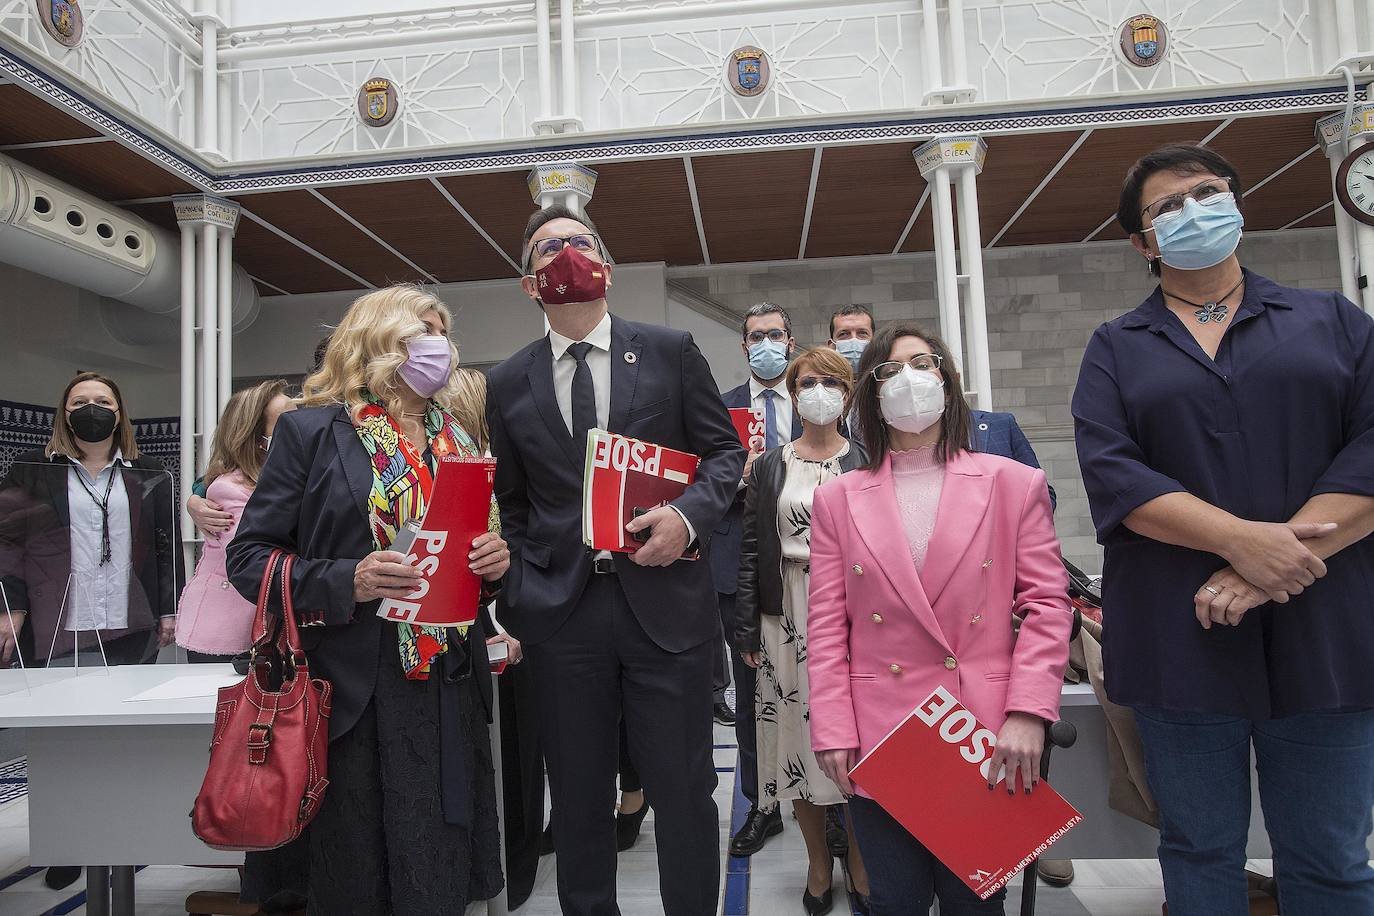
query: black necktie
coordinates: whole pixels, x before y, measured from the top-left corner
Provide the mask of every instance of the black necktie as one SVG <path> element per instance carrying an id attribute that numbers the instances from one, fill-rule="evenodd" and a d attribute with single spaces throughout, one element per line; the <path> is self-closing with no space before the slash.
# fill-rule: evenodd
<path id="1" fill-rule="evenodd" d="M 592 348 L 591 343 L 579 342 L 569 346 L 567 352 L 571 354 L 576 362 L 571 391 L 571 410 L 572 432 L 575 445 L 584 449 L 588 431 L 598 426 L 595 389 L 591 370 L 585 359 Z"/>

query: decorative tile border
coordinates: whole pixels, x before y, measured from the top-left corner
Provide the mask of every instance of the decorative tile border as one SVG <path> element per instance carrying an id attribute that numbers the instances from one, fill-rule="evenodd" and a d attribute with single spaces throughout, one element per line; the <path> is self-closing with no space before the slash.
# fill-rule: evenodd
<path id="1" fill-rule="evenodd" d="M 1344 106 L 1346 93 L 1340 88 L 1316 87 L 1183 101 L 1171 100 L 1062 108 L 1020 113 L 967 114 L 943 117 L 933 112 L 924 117 L 813 127 L 783 127 L 749 130 L 734 129 L 672 138 L 577 143 L 477 153 L 404 158 L 386 162 L 235 173 L 216 170 L 203 160 L 193 161 L 127 123 L 101 110 L 80 94 L 5 47 L 0 47 L 0 72 L 204 190 L 223 195 L 307 187 L 522 169 L 567 162 L 591 164 L 601 161 L 705 155 L 768 149 L 929 140 L 943 134 L 1009 134 L 1310 111 L 1315 114 Z"/>

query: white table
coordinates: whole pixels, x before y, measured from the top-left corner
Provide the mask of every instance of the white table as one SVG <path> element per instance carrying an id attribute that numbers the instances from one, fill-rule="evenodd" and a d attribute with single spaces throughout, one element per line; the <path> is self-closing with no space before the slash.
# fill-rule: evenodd
<path id="1" fill-rule="evenodd" d="M 90 916 L 134 916 L 134 867 L 150 865 L 240 865 L 244 854 L 211 850 L 194 835 L 189 816 L 205 772 L 214 720 L 215 697 L 125 702 L 129 698 L 181 676 L 218 674 L 236 678 L 230 664 L 180 664 L 71 669 L 0 670 L 0 727 L 27 728 L 30 859 L 36 865 L 88 863 L 87 876 L 87 911 Z M 502 798 L 499 727 L 492 728 L 497 798 Z M 504 893 L 488 904 L 490 916 L 505 914 Z"/>
<path id="2" fill-rule="evenodd" d="M 193 836 L 189 815 L 204 774 L 214 719 L 214 697 L 124 702 L 129 697 L 183 675 L 234 674 L 230 665 L 145 665 L 108 668 L 0 670 L 0 727 L 26 727 L 28 752 L 30 860 L 38 865 L 99 863 L 88 867 L 88 912 L 93 916 L 134 916 L 134 867 L 144 865 L 238 865 L 243 854 L 214 851 Z M 108 884 L 113 867 L 113 896 Z"/>

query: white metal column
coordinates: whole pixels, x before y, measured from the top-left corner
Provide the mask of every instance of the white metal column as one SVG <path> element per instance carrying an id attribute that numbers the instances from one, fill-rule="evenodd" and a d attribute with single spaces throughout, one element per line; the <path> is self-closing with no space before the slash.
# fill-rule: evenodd
<path id="1" fill-rule="evenodd" d="M 217 16 L 212 13 L 203 13 L 199 18 L 201 33 L 201 68 L 198 148 L 204 153 L 219 154 L 219 119 L 220 79 L 218 63 L 218 32 L 220 24 Z"/>
<path id="2" fill-rule="evenodd" d="M 955 248 L 955 240 L 951 182 L 948 166 L 940 166 L 928 178 L 932 185 L 933 210 L 937 273 L 937 296 L 939 304 L 941 336 L 953 355 L 956 363 L 955 369 L 962 375 L 964 370 L 963 359 L 962 325 Z"/>
<path id="3" fill-rule="evenodd" d="M 1360 302 L 1360 291 L 1358 285 L 1358 266 L 1356 262 L 1356 251 L 1354 222 L 1337 200 L 1334 206 L 1334 213 L 1337 239 L 1338 257 L 1343 294 L 1353 302 Z M 1342 160 L 1343 147 L 1339 144 L 1332 144 L 1327 150 L 1333 182 Z"/>
<path id="4" fill-rule="evenodd" d="M 987 321 L 977 187 L 977 175 L 973 165 L 958 166 L 958 212 L 960 236 L 960 258 L 961 274 L 966 280 L 967 298 L 966 302 L 969 331 L 968 355 L 970 364 L 969 371 L 965 376 L 965 388 L 971 383 L 976 391 L 976 409 L 991 410 L 993 406 Z"/>
<path id="5" fill-rule="evenodd" d="M 182 540 L 186 569 L 193 568 L 196 533 L 185 507 L 195 475 L 196 439 L 196 349 L 195 345 L 196 295 L 195 231 L 193 223 L 181 222 L 180 227 L 180 371 L 179 468 Z"/>
<path id="6" fill-rule="evenodd" d="M 231 230 L 219 227 L 217 279 L 218 283 L 218 311 L 217 330 L 219 337 L 218 360 L 218 392 L 217 415 L 223 413 L 232 392 L 232 338 L 233 320 L 232 316 L 233 282 L 232 263 L 233 237 Z"/>
<path id="7" fill-rule="evenodd" d="M 560 32 L 561 78 L 560 90 L 562 102 L 561 113 L 564 118 L 573 119 L 578 117 L 579 105 L 574 20 L 574 7 L 573 0 L 560 0 Z"/>
<path id="8" fill-rule="evenodd" d="M 539 116 L 542 121 L 552 117 L 552 65 L 550 9 L 550 0 L 536 0 L 536 32 L 537 60 L 539 87 Z"/>
<path id="9" fill-rule="evenodd" d="M 940 37 L 941 33 L 938 12 L 938 0 L 922 0 L 923 22 L 922 26 L 925 63 L 925 75 L 927 83 L 925 95 L 928 103 L 931 95 L 943 90 L 945 84 L 941 59 Z"/>
<path id="10" fill-rule="evenodd" d="M 198 454 L 197 469 L 202 475 L 207 467 L 219 413 L 218 346 L 217 331 L 219 321 L 217 303 L 218 285 L 216 281 L 218 264 L 217 248 L 219 228 L 208 221 L 200 227 L 200 264 L 199 287 L 201 325 L 200 406 L 201 447 Z"/>

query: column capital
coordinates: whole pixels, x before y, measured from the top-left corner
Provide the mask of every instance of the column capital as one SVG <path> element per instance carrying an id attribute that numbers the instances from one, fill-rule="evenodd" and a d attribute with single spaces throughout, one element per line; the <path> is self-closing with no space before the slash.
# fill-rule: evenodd
<path id="1" fill-rule="evenodd" d="M 942 166 L 972 166 L 975 174 L 981 174 L 986 156 L 987 144 L 981 137 L 973 135 L 938 137 L 919 147 L 913 154 L 921 175 L 929 180 L 931 173 Z"/>
<path id="2" fill-rule="evenodd" d="M 536 166 L 528 175 L 528 186 L 532 199 L 542 206 L 549 195 L 574 195 L 583 207 L 592 199 L 597 178 L 597 172 L 576 163 L 569 162 Z"/>
<path id="3" fill-rule="evenodd" d="M 178 223 L 199 225 L 206 224 L 217 226 L 232 235 L 236 228 L 240 214 L 240 205 L 233 201 L 211 195 L 200 194 L 173 195 L 172 202 Z"/>
<path id="4" fill-rule="evenodd" d="M 1354 105 L 1350 123 L 1345 123 L 1345 110 L 1318 119 L 1315 123 L 1315 139 L 1328 155 L 1341 155 L 1343 148 L 1342 141 L 1347 136 L 1353 139 L 1358 136 L 1374 134 L 1374 104 L 1362 103 Z"/>

